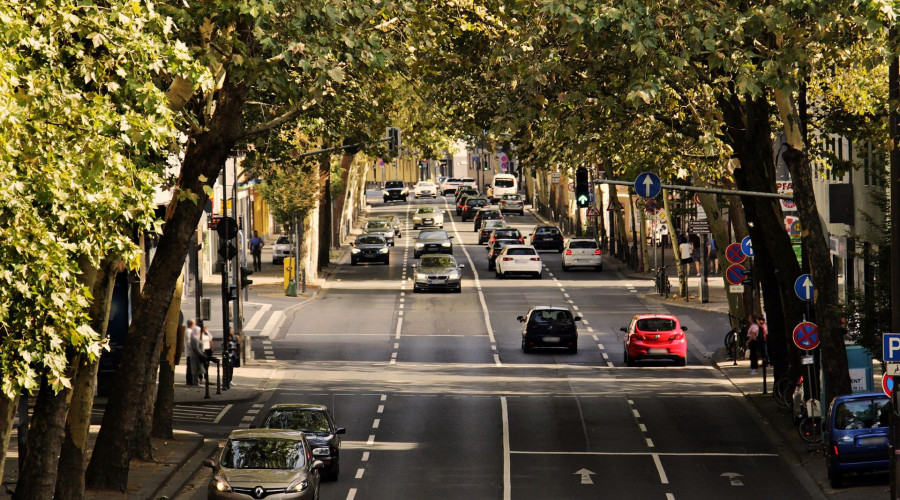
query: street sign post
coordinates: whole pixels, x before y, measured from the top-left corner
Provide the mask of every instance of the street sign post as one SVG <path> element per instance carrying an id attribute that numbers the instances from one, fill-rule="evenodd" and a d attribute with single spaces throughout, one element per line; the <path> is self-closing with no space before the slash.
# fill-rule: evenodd
<path id="1" fill-rule="evenodd" d="M 591 218 L 600 216 L 600 212 L 599 211 L 595 206 L 592 206 L 588 208 L 586 213 L 586 217 L 591 217 Z"/>
<path id="2" fill-rule="evenodd" d="M 795 293 L 801 300 L 810 301 L 814 299 L 814 288 L 811 276 L 810 274 L 802 274 L 795 280 L 794 289 Z"/>
<path id="3" fill-rule="evenodd" d="M 885 333 L 883 336 L 883 362 L 900 362 L 900 333 Z"/>
<path id="4" fill-rule="evenodd" d="M 746 257 L 741 248 L 741 243 L 731 243 L 726 249 L 726 257 L 729 262 L 735 264 L 739 264 L 743 262 Z"/>
<path id="5" fill-rule="evenodd" d="M 711 233 L 710 227 L 707 219 L 703 219 L 701 220 L 692 220 L 688 222 L 688 232 L 692 234 L 707 234 Z"/>
<path id="6" fill-rule="evenodd" d="M 556 171 L 555 171 L 551 173 L 551 182 L 554 184 L 559 184 L 560 182 L 561 176 L 560 172 Z"/>
<path id="7" fill-rule="evenodd" d="M 811 350 L 816 348 L 820 342 L 820 338 L 817 325 L 807 321 L 800 322 L 794 329 L 792 337 L 795 344 L 799 348 L 805 350 Z"/>
<path id="8" fill-rule="evenodd" d="M 739 285 L 743 283 L 746 278 L 746 271 L 744 267 L 740 264 L 733 264 L 727 268 L 726 273 L 726 278 L 729 283 L 733 285 Z"/>
<path id="9" fill-rule="evenodd" d="M 634 187 L 637 194 L 643 198 L 654 198 L 658 196 L 661 190 L 661 182 L 659 177 L 655 173 L 649 172 L 643 172 L 637 176 L 634 183 Z"/>
<path id="10" fill-rule="evenodd" d="M 745 256 L 749 257 L 753 257 L 754 255 L 752 247 L 752 243 L 750 237 L 748 236 L 743 238 L 740 245 L 742 251 Z"/>

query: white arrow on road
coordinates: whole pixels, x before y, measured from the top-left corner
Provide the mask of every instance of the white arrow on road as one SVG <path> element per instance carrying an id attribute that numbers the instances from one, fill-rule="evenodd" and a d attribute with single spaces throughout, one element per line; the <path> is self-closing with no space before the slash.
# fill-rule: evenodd
<path id="1" fill-rule="evenodd" d="M 650 175 L 646 175 L 643 183 L 645 187 L 645 197 L 650 197 L 651 189 L 654 183 L 653 182 Z"/>
<path id="2" fill-rule="evenodd" d="M 743 476 L 738 473 L 727 472 L 722 474 L 721 473 L 721 477 L 727 477 L 730 481 L 732 486 L 743 486 L 742 480 L 736 479 Z"/>
<path id="3" fill-rule="evenodd" d="M 804 287 L 805 293 L 805 297 L 810 298 L 812 297 L 812 293 L 810 289 L 814 287 L 811 280 L 808 276 L 801 285 L 803 289 Z"/>
<path id="4" fill-rule="evenodd" d="M 574 473 L 577 475 L 581 475 L 581 484 L 594 484 L 590 476 L 596 473 L 588 470 L 584 468 Z"/>

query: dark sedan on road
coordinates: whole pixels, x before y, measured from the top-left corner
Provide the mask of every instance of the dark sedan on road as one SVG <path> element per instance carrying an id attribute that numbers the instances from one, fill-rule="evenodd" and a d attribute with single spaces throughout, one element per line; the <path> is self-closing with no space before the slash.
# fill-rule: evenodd
<path id="1" fill-rule="evenodd" d="M 341 435 L 346 433 L 346 429 L 342 427 L 336 427 L 327 406 L 316 404 L 277 404 L 272 406 L 262 421 L 261 428 L 302 431 L 305 435 L 310 446 L 312 455 L 315 460 L 321 460 L 324 465 L 322 472 L 323 479 L 333 481 L 337 480 L 340 469 L 340 459 Z"/>
<path id="2" fill-rule="evenodd" d="M 419 234 L 416 240 L 414 254 L 414 258 L 418 258 L 422 255 L 428 253 L 441 253 L 452 254 L 453 249 L 451 240 L 453 237 L 448 235 L 446 231 L 442 230 L 424 231 Z"/>
<path id="3" fill-rule="evenodd" d="M 558 227 L 546 225 L 537 225 L 534 229 L 530 237 L 530 244 L 539 250 L 544 249 L 555 250 L 562 253 L 564 246 L 564 239 L 562 234 Z"/>
<path id="4" fill-rule="evenodd" d="M 576 316 L 566 307 L 544 306 L 538 306 L 530 309 L 526 316 L 518 316 L 518 320 L 523 323 L 522 336 L 522 348 L 524 353 L 529 353 L 536 348 L 544 348 L 565 349 L 570 353 L 577 353 L 578 332 L 575 322 L 581 321 L 581 316 Z"/>
<path id="5" fill-rule="evenodd" d="M 393 180 L 385 182 L 383 191 L 382 192 L 384 204 L 392 201 L 401 201 L 406 202 L 408 197 L 409 191 L 403 180 Z"/>
<path id="6" fill-rule="evenodd" d="M 381 262 L 388 265 L 390 261 L 390 250 L 386 239 L 380 234 L 363 234 L 358 236 L 355 241 L 351 243 L 351 265 L 356 265 L 362 261 L 368 261 Z"/>
<path id="7" fill-rule="evenodd" d="M 458 263 L 452 255 L 436 254 L 424 254 L 417 264 L 413 264 L 414 272 L 414 292 L 434 290 L 444 290 L 461 293 L 461 270 L 465 266 Z"/>
<path id="8" fill-rule="evenodd" d="M 479 231 L 485 220 L 504 220 L 503 216 L 499 210 L 485 207 L 476 212 L 474 218 L 474 226 L 473 231 Z"/>
<path id="9" fill-rule="evenodd" d="M 500 254 L 504 247 L 513 244 L 518 244 L 518 242 L 514 240 L 497 240 L 488 244 L 488 270 L 492 271 L 495 270 L 496 260 Z"/>
<path id="10" fill-rule="evenodd" d="M 460 215 L 463 222 L 467 221 L 475 217 L 475 212 L 480 209 L 489 207 L 491 202 L 485 197 L 478 196 L 476 197 L 466 197 L 463 206 L 462 204 Z"/>
<path id="11" fill-rule="evenodd" d="M 214 470 L 214 476 L 208 486 L 208 500 L 234 500 L 270 498 L 297 500 L 319 499 L 320 471 L 324 465 L 322 461 L 313 459 L 307 438 L 302 432 L 270 429 L 232 430 L 217 463 L 209 458 L 203 463 Z"/>

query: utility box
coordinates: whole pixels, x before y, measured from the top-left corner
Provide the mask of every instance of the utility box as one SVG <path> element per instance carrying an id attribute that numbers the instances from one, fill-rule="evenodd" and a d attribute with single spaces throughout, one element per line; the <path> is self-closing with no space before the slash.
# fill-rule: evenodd
<path id="1" fill-rule="evenodd" d="M 202 321 L 207 321 L 211 319 L 211 298 L 207 297 L 201 297 L 200 302 L 200 311 Z"/>
<path id="2" fill-rule="evenodd" d="M 874 390 L 873 375 L 873 355 L 863 347 L 858 345 L 846 345 L 849 371 L 851 382 L 851 388 L 854 393 L 861 392 L 870 392 Z"/>

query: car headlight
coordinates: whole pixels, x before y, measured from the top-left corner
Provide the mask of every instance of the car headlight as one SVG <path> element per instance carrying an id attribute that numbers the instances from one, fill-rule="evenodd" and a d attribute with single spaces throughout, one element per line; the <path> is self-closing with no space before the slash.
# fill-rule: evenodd
<path id="1" fill-rule="evenodd" d="M 216 490 L 222 492 L 229 492 L 233 490 L 230 485 L 227 481 L 223 476 L 217 476 L 213 479 L 215 486 Z"/>
<path id="2" fill-rule="evenodd" d="M 378 253 L 383 254 L 385 254 L 389 252 L 389 249 L 387 248 L 383 248 L 379 249 Z"/>
<path id="3" fill-rule="evenodd" d="M 317 447 L 312 450 L 312 454 L 315 456 L 328 456 L 330 453 L 330 449 L 327 447 Z"/>
<path id="4" fill-rule="evenodd" d="M 415 222 L 421 222 L 422 218 L 417 216 L 418 217 L 414 217 L 413 220 Z"/>
<path id="5" fill-rule="evenodd" d="M 387 190 L 383 190 L 382 192 L 383 196 L 388 196 L 389 194 Z"/>
<path id="6" fill-rule="evenodd" d="M 416 243 L 416 245 L 415 245 L 417 249 L 422 248 L 424 248 L 425 244 L 423 243 Z"/>
<path id="7" fill-rule="evenodd" d="M 351 251 L 352 254 L 355 254 L 360 253 L 361 250 L 357 248 L 352 248 Z"/>
<path id="8" fill-rule="evenodd" d="M 450 247 L 451 245 L 451 243 L 449 242 L 445 242 L 440 246 L 445 247 Z"/>
<path id="9" fill-rule="evenodd" d="M 427 276 L 428 275 L 416 273 L 415 278 L 416 282 L 427 282 Z"/>
<path id="10" fill-rule="evenodd" d="M 307 479 L 299 479 L 290 484 L 287 490 L 290 491 L 300 492 L 304 491 L 308 488 L 309 484 Z"/>
<path id="11" fill-rule="evenodd" d="M 460 279 L 460 273 L 458 272 L 454 272 L 449 275 L 449 279 L 453 280 L 457 280 Z"/>

